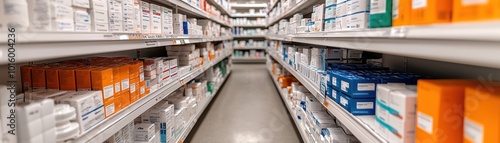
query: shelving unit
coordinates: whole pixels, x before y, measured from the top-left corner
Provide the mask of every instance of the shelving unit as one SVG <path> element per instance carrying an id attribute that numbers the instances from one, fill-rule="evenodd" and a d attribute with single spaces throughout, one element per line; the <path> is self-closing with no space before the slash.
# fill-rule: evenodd
<path id="1" fill-rule="evenodd" d="M 301 136 L 304 143 L 309 143 L 313 142 L 308 139 L 308 135 L 303 125 L 301 123 L 300 125 L 299 119 L 297 119 L 296 111 L 292 109 L 292 107 L 291 103 L 287 100 L 286 93 L 283 93 L 283 92 L 280 88 L 279 84 L 278 84 L 276 75 L 273 75 L 270 69 L 268 69 L 269 74 L 273 81 L 273 82 L 278 90 L 279 94 L 280 94 L 281 98 L 285 104 L 286 108 L 287 108 L 288 112 L 293 120 Z"/>
<path id="2" fill-rule="evenodd" d="M 198 7 L 195 7 L 189 4 L 184 1 L 180 0 L 170 0 L 166 1 L 158 0 L 154 0 L 154 1 L 168 5 L 174 8 L 174 12 L 176 8 L 179 12 L 195 18 L 202 18 L 209 19 L 216 22 L 217 23 L 222 25 L 224 26 L 231 27 L 233 26 L 229 23 L 231 22 L 225 22 L 209 14 Z M 224 9 L 220 9 L 218 10 L 224 11 Z"/>
<path id="3" fill-rule="evenodd" d="M 253 17 L 260 18 L 258 17 L 265 18 L 267 15 L 263 13 L 258 13 L 260 14 L 233 14 L 230 16 L 235 17 Z"/>
<path id="4" fill-rule="evenodd" d="M 184 142 L 184 141 L 187 137 L 193 128 L 196 124 L 199 118 L 203 113 L 203 112 L 206 108 L 211 102 L 213 98 L 217 95 L 218 92 L 227 80 L 231 72 L 230 70 L 223 78 L 223 81 L 215 87 L 214 92 L 209 98 L 205 100 L 205 102 L 200 106 L 203 106 L 201 110 L 196 113 L 196 116 L 192 117 L 189 121 L 187 126 L 182 132 L 181 137 L 180 135 L 178 139 L 176 139 L 175 143 Z"/>
<path id="5" fill-rule="evenodd" d="M 295 14 L 307 8 L 311 8 L 315 4 L 316 4 L 322 1 L 308 0 L 304 0 L 306 1 L 301 1 L 301 2 L 296 4 L 295 6 L 289 9 L 285 12 L 278 16 L 271 19 L 270 17 L 268 20 L 268 27 L 276 23 L 280 20 L 285 18 L 290 17 Z M 311 9 L 311 13 L 312 11 L 312 9 Z M 271 8 L 272 10 L 272 7 Z"/>
<path id="6" fill-rule="evenodd" d="M 238 8 L 266 8 L 267 6 L 267 4 L 231 4 L 231 7 Z"/>
<path id="7" fill-rule="evenodd" d="M 271 11 L 271 9 L 273 9 L 276 5 L 277 7 L 277 4 L 281 1 L 279 0 L 274 0 L 274 2 L 269 4 L 271 5 L 268 7 L 268 9 L 267 13 L 268 15 Z"/>
<path id="8" fill-rule="evenodd" d="M 223 7 L 225 6 L 223 6 L 215 1 L 216 0 L 206 0 L 213 5 L 223 13 L 221 14 L 230 15 L 229 9 L 225 8 Z M 229 3 L 228 4 L 229 6 Z"/>
<path id="9" fill-rule="evenodd" d="M 305 86 L 317 100 L 324 103 L 323 105 L 329 113 L 333 115 L 339 120 L 362 142 L 368 142 L 373 143 L 377 142 L 382 143 L 387 143 L 386 139 L 382 138 L 374 129 L 376 121 L 374 115 L 368 116 L 355 116 L 351 114 L 339 105 L 336 103 L 328 99 L 325 95 L 320 92 L 319 87 L 315 86 L 312 82 L 299 73 L 283 61 L 282 58 L 278 57 L 276 53 L 273 53 L 268 51 L 269 55 L 278 62 L 290 72 L 293 76 L 299 80 L 301 84 Z"/>
<path id="10" fill-rule="evenodd" d="M 150 94 L 145 96 L 126 108 L 120 111 L 114 115 L 100 123 L 87 132 L 81 135 L 73 141 L 76 142 L 104 142 L 110 137 L 136 118 L 160 101 L 165 98 L 176 90 L 208 69 L 231 55 L 229 54 L 224 56 L 220 57 L 213 61 L 193 70 L 189 73 L 169 83 L 155 91 L 152 91 Z"/>

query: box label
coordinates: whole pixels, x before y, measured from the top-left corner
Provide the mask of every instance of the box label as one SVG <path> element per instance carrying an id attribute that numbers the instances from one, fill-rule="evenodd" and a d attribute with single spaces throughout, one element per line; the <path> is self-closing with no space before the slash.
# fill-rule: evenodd
<path id="1" fill-rule="evenodd" d="M 113 96 L 114 92 L 113 87 L 113 85 L 109 85 L 109 86 L 104 87 L 103 91 L 104 95 L 104 99 L 106 99 L 112 96 Z"/>
<path id="2" fill-rule="evenodd" d="M 371 11 L 370 9 L 371 14 L 375 14 L 384 13 L 386 12 L 386 4 L 387 0 L 371 0 Z"/>
<path id="3" fill-rule="evenodd" d="M 393 19 L 397 19 L 399 16 L 399 0 L 393 0 L 392 9 L 392 17 Z"/>
<path id="4" fill-rule="evenodd" d="M 423 8 L 427 6 L 427 0 L 412 0 L 412 9 L 414 9 Z"/>
<path id="5" fill-rule="evenodd" d="M 374 91 L 375 89 L 375 84 L 373 83 L 358 83 L 357 87 L 358 91 Z"/>
<path id="6" fill-rule="evenodd" d="M 332 92 L 332 97 L 335 99 L 337 99 L 337 92 L 335 90 L 332 90 L 331 94 Z"/>
<path id="7" fill-rule="evenodd" d="M 112 104 L 111 104 L 107 106 L 106 107 L 106 117 L 107 117 L 114 113 L 115 111 L 114 103 Z"/>
<path id="8" fill-rule="evenodd" d="M 417 126 L 421 129 L 425 131 L 430 134 L 432 134 L 433 126 L 433 118 L 430 116 L 424 113 L 420 112 L 418 112 L 417 115 L 418 116 L 417 119 Z"/>
<path id="9" fill-rule="evenodd" d="M 136 88 L 136 84 L 135 83 L 131 83 L 133 84 L 130 84 L 130 93 L 131 93 L 135 92 Z"/>
<path id="10" fill-rule="evenodd" d="M 349 83 L 344 81 L 341 81 L 341 90 L 345 91 L 346 92 L 347 92 L 347 88 L 349 88 Z"/>
<path id="11" fill-rule="evenodd" d="M 484 130 L 483 125 L 482 125 L 467 118 L 465 118 L 464 123 L 464 136 L 475 143 L 481 143 L 483 142 Z"/>
<path id="12" fill-rule="evenodd" d="M 115 83 L 115 92 L 120 92 L 121 88 L 120 90 L 121 86 L 120 88 L 120 82 L 116 82 L 118 83 Z"/>
<path id="13" fill-rule="evenodd" d="M 373 109 L 374 107 L 374 103 L 372 102 L 357 102 L 356 104 L 356 108 L 359 109 Z"/>
<path id="14" fill-rule="evenodd" d="M 337 86 L 337 82 L 335 81 L 337 81 L 336 77 L 333 77 L 332 75 L 332 85 Z"/>
<path id="15" fill-rule="evenodd" d="M 348 100 L 342 97 L 340 97 L 340 102 L 343 106 L 347 106 L 348 104 Z"/>
<path id="16" fill-rule="evenodd" d="M 488 2 L 488 0 L 462 0 L 462 5 L 466 6 L 467 5 L 482 4 L 487 4 Z"/>
<path id="17" fill-rule="evenodd" d="M 121 85 L 122 89 L 123 90 L 130 88 L 129 87 L 129 79 L 128 78 L 123 80 L 122 81 L 122 87 Z"/>

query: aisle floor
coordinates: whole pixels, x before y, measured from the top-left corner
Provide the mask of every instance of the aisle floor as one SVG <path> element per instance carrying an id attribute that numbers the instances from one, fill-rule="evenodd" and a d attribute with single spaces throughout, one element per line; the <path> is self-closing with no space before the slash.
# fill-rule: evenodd
<path id="1" fill-rule="evenodd" d="M 244 64 L 242 65 L 233 65 L 232 72 L 228 80 L 212 103 L 212 105 L 207 108 L 205 113 L 200 118 L 197 124 L 190 134 L 185 142 L 198 143 L 295 143 L 302 142 L 300 135 L 297 131 L 292 119 L 288 113 L 286 107 L 283 103 L 267 70 L 265 64 Z"/>

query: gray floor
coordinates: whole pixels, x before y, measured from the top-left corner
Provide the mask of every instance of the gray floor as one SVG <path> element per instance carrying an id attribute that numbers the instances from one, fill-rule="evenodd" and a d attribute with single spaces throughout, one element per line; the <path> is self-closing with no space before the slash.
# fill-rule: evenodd
<path id="1" fill-rule="evenodd" d="M 301 142 L 300 134 L 297 131 L 294 124 L 273 83 L 264 64 L 244 64 L 242 65 L 233 65 L 232 74 L 222 89 L 214 100 L 190 134 L 185 142 L 200 143 L 296 143 Z"/>

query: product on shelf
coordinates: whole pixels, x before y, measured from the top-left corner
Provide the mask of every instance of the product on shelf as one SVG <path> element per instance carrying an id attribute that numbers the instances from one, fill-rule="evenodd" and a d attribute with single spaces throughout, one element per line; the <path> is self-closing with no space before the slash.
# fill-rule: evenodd
<path id="1" fill-rule="evenodd" d="M 489 83 L 485 84 L 483 82 L 482 86 L 487 86 L 481 88 L 473 87 L 469 87 L 465 90 L 464 115 L 464 123 L 463 142 L 469 143 L 476 142 L 499 142 L 500 140 L 496 135 L 499 131 L 499 125 L 498 125 L 500 118 L 498 112 L 497 107 L 500 102 L 500 95 L 499 88 L 498 84 L 494 85 Z"/>
<path id="2" fill-rule="evenodd" d="M 392 6 L 393 4 L 392 15 L 392 21 L 393 21 L 392 25 L 395 26 L 409 25 L 411 24 L 412 2 L 407 0 L 393 0 Z"/>
<path id="3" fill-rule="evenodd" d="M 369 17 L 370 17 L 369 23 L 369 27 L 372 28 L 386 27 L 390 27 L 392 26 L 393 12 L 393 0 L 371 0 L 370 7 L 370 13 Z"/>
<path id="4" fill-rule="evenodd" d="M 451 22 L 452 18 L 453 0 L 415 0 L 417 1 L 412 1 L 411 24 L 415 25 L 432 24 L 443 23 L 447 23 Z"/>

